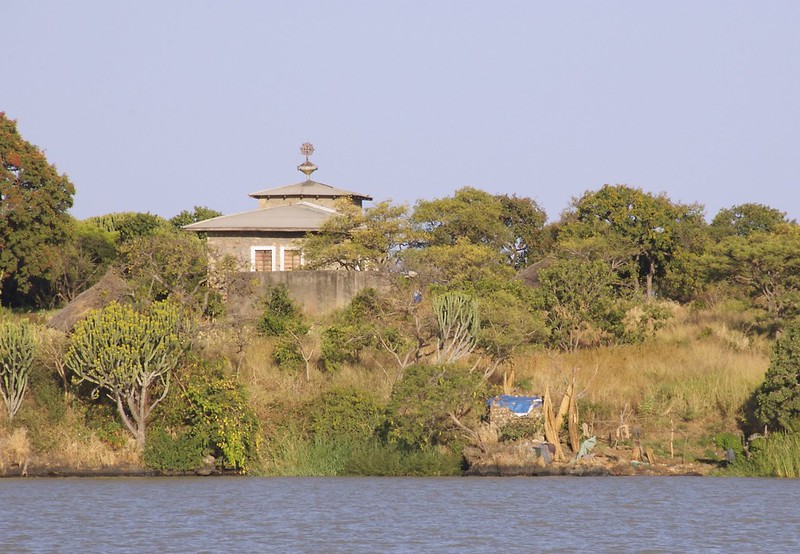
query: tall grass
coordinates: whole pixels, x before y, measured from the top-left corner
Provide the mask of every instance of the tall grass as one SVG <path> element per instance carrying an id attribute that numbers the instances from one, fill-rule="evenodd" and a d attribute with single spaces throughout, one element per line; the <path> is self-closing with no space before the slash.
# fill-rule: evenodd
<path id="1" fill-rule="evenodd" d="M 724 474 L 739 476 L 749 476 L 795 478 L 800 477 L 800 434 L 793 434 L 773 433 L 765 439 L 758 439 L 751 443 L 751 455 L 749 459 L 740 458 L 725 469 Z"/>
<path id="2" fill-rule="evenodd" d="M 698 315 L 685 309 L 677 309 L 675 316 L 655 337 L 639 344 L 583 350 L 570 354 L 535 352 L 520 358 L 517 363 L 517 380 L 525 385 L 523 392 L 541 394 L 548 386 L 551 391 L 563 391 L 567 380 L 575 370 L 580 404 L 591 409 L 597 434 L 606 434 L 625 423 L 651 430 L 668 430 L 675 423 L 693 426 L 699 430 L 724 430 L 734 428 L 744 403 L 762 381 L 769 362 L 768 347 L 765 339 L 735 330 L 723 314 L 716 318 L 714 313 Z"/>
<path id="3" fill-rule="evenodd" d="M 410 451 L 393 444 L 387 444 L 373 438 L 355 439 L 350 438 L 306 437 L 295 428 L 289 428 L 279 433 L 271 440 L 260 472 L 266 475 L 282 476 L 403 476 L 458 475 L 461 471 L 461 457 L 456 453 L 434 450 Z"/>

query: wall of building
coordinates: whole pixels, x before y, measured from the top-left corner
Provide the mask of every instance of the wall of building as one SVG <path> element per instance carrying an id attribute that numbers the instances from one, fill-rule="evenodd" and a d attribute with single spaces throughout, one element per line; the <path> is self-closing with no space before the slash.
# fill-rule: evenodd
<path id="1" fill-rule="evenodd" d="M 265 233 L 258 235 L 251 233 L 230 232 L 209 234 L 207 241 L 212 265 L 219 260 L 231 255 L 243 270 L 250 270 L 251 250 L 255 247 L 266 247 L 278 249 L 285 248 L 298 248 L 305 233 L 301 232 L 295 233 L 269 234 Z"/>

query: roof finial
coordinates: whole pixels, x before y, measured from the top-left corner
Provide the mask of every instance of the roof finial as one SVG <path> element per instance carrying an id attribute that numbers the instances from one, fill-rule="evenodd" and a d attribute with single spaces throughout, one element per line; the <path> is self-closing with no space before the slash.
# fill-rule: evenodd
<path id="1" fill-rule="evenodd" d="M 300 149 L 300 153 L 305 156 L 305 162 L 299 165 L 298 165 L 297 169 L 306 175 L 307 178 L 310 182 L 310 175 L 319 168 L 316 165 L 309 161 L 309 156 L 314 153 L 314 146 L 310 142 L 306 142 L 301 145 Z"/>

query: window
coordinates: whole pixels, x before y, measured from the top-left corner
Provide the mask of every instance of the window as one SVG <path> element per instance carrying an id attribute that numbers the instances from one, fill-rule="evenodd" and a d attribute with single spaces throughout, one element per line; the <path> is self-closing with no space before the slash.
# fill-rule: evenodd
<path id="1" fill-rule="evenodd" d="M 252 263 L 253 271 L 260 272 L 268 272 L 273 271 L 274 266 L 273 259 L 273 249 L 255 249 L 254 247 L 253 252 Z"/>
<path id="2" fill-rule="evenodd" d="M 283 252 L 283 271 L 291 271 L 296 269 L 300 269 L 302 265 L 301 253 L 299 250 L 289 249 L 285 249 Z"/>

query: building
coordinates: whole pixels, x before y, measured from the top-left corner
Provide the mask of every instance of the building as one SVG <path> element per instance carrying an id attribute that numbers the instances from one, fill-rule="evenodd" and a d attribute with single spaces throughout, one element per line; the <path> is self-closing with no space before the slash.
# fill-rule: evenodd
<path id="1" fill-rule="evenodd" d="M 248 195 L 258 201 L 258 209 L 214 218 L 188 225 L 183 229 L 206 234 L 212 262 L 231 256 L 240 263 L 240 267 L 256 272 L 290 271 L 300 268 L 303 262 L 301 252 L 302 241 L 307 234 L 318 231 L 326 220 L 336 213 L 336 206 L 342 197 L 361 208 L 364 201 L 372 201 L 371 196 L 338 188 L 311 180 L 310 176 L 318 167 L 308 160 L 314 149 L 310 143 L 300 146 L 306 161 L 298 166 L 298 170 L 307 175 L 304 182 L 257 191 Z"/>

